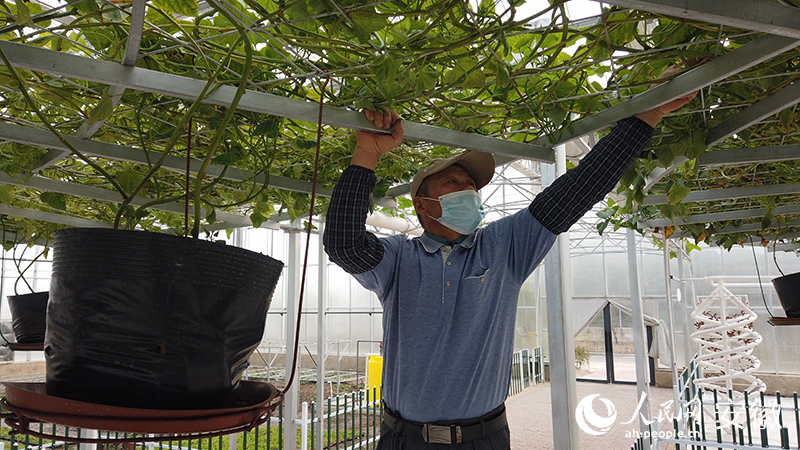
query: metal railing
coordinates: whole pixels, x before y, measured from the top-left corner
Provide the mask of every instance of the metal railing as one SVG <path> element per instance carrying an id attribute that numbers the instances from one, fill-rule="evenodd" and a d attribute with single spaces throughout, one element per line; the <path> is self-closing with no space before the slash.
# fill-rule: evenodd
<path id="1" fill-rule="evenodd" d="M 511 380 L 509 388 L 509 397 L 521 392 L 526 388 L 544 382 L 544 366 L 541 347 L 537 347 L 532 349 L 523 349 L 514 353 L 512 357 L 512 363 Z"/>
<path id="2" fill-rule="evenodd" d="M 673 419 L 671 429 L 660 429 L 660 421 L 654 418 L 647 436 L 641 436 L 631 449 L 639 450 L 663 448 L 663 445 L 674 444 L 676 450 L 685 449 L 732 449 L 736 450 L 757 448 L 772 449 L 800 449 L 800 400 L 796 391 L 789 397 L 784 397 L 778 392 L 773 396 L 767 396 L 763 393 L 756 394 L 753 401 L 749 395 L 736 395 L 730 390 L 726 396 L 697 387 L 693 380 L 702 378 L 702 371 L 694 359 L 679 377 L 677 386 L 680 408 Z"/>

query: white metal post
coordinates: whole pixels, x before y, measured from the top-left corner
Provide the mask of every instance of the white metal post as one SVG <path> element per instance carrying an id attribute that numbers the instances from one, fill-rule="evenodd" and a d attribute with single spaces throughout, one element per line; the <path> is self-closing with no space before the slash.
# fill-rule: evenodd
<path id="1" fill-rule="evenodd" d="M 286 335 L 285 358 L 285 381 L 288 385 L 292 370 L 295 363 L 293 352 L 295 345 L 295 337 L 297 317 L 297 307 L 300 288 L 301 274 L 301 258 L 300 229 L 292 229 L 287 231 L 289 239 L 286 292 L 287 305 L 286 310 Z M 296 450 L 297 428 L 296 422 L 299 398 L 298 373 L 296 372 L 289 391 L 285 394 L 283 416 L 284 450 Z"/>
<path id="2" fill-rule="evenodd" d="M 580 450 L 578 428 L 574 415 L 577 405 L 575 373 L 573 316 L 571 312 L 571 279 L 569 259 L 569 233 L 564 233 L 559 236 L 556 244 L 545 258 L 545 276 L 546 286 L 550 374 L 552 423 L 559 425 L 553 427 L 553 447 L 562 450 Z M 563 145 L 556 148 L 556 167 L 542 163 L 542 185 L 550 184 L 556 179 L 556 172 L 563 173 L 566 169 L 565 149 Z"/>
<path id="3" fill-rule="evenodd" d="M 229 440 L 229 443 L 228 450 L 237 450 L 238 443 L 238 439 L 241 434 L 242 433 L 237 433 L 239 434 L 233 434 L 228 436 Z M 266 423 L 269 425 L 269 422 Z"/>
<path id="4" fill-rule="evenodd" d="M 672 294 L 672 280 L 670 264 L 669 238 L 665 236 L 663 242 L 666 294 L 667 318 L 667 323 L 669 339 L 668 345 L 670 368 L 671 366 L 671 376 L 673 387 L 673 403 L 677 409 L 680 404 L 680 395 L 676 387 L 678 383 L 678 375 L 676 351 L 675 331 Z M 680 245 L 677 245 L 678 249 L 677 251 L 679 260 L 681 257 L 681 250 Z M 659 360 L 661 357 L 662 350 L 659 346 Z"/>
<path id="5" fill-rule="evenodd" d="M 303 401 L 301 408 L 301 450 L 308 450 L 308 424 L 309 420 L 308 409 L 308 403 Z"/>
<path id="6" fill-rule="evenodd" d="M 692 303 L 687 296 L 685 287 L 684 256 L 685 251 L 684 244 L 681 242 L 681 251 L 678 260 L 678 276 L 679 280 L 678 291 L 681 295 L 681 299 L 682 303 L 681 308 L 684 314 L 683 327 L 683 332 L 684 336 L 683 340 L 684 352 L 684 364 L 688 369 L 690 361 L 693 356 L 693 352 L 691 351 L 689 326 L 692 322 L 690 314 L 691 314 L 689 307 Z"/>
<path id="7" fill-rule="evenodd" d="M 318 425 L 316 429 L 315 448 L 320 450 L 323 446 L 323 442 L 324 418 L 325 414 L 324 407 L 324 387 L 326 352 L 325 342 L 326 338 L 325 322 L 326 300 L 328 294 L 327 273 L 327 256 L 324 251 L 323 241 L 322 237 L 325 224 L 321 221 L 318 225 L 319 231 L 319 255 L 318 259 L 319 263 L 318 283 L 317 330 L 317 400 L 317 407 L 316 412 Z"/>
<path id="8" fill-rule="evenodd" d="M 633 334 L 634 340 L 636 379 L 638 398 L 641 403 L 640 411 L 640 433 L 649 435 L 648 424 L 644 422 L 651 419 L 650 400 L 648 380 L 648 363 L 646 345 L 646 337 L 643 313 L 642 299 L 639 280 L 639 273 L 636 254 L 637 250 L 635 232 L 629 228 L 627 232 L 628 264 L 630 288 Z"/>
<path id="9" fill-rule="evenodd" d="M 94 438 L 98 438 L 98 431 L 89 429 L 80 429 L 80 437 L 85 438 L 93 439 Z M 80 443 L 78 446 L 78 450 L 97 450 L 97 444 L 91 443 Z"/>

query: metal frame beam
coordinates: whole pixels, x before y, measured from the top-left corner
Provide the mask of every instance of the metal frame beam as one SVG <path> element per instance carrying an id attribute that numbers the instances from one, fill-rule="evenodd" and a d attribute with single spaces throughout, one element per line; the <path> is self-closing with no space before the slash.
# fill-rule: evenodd
<path id="1" fill-rule="evenodd" d="M 800 159 L 800 144 L 791 144 L 793 145 L 731 149 L 727 150 L 707 151 L 701 154 L 697 160 L 698 164 L 703 167 L 729 165 L 733 165 L 767 163 L 771 163 L 796 160 Z"/>
<path id="2" fill-rule="evenodd" d="M 763 229 L 761 223 L 749 223 L 744 225 L 723 227 L 714 231 L 714 235 L 746 232 L 753 232 L 761 230 Z M 800 220 L 794 220 L 782 225 L 788 227 L 796 227 L 800 226 Z M 691 235 L 682 231 L 680 231 L 674 235 L 681 237 L 690 237 Z"/>
<path id="3" fill-rule="evenodd" d="M 604 128 L 626 117 L 649 110 L 691 93 L 764 61 L 774 56 L 800 45 L 799 39 L 768 35 L 762 37 L 706 63 L 688 70 L 668 82 L 650 89 L 624 102 L 572 123 L 572 131 L 565 130 L 558 143 L 562 143 Z M 546 135 L 534 140 L 534 144 L 545 145 L 548 141 Z"/>
<path id="4" fill-rule="evenodd" d="M 15 67 L 61 76 L 75 78 L 193 101 L 197 99 L 205 84 L 202 80 L 179 76 L 136 67 L 129 67 L 113 62 L 103 61 L 0 40 L 0 46 Z M 408 139 L 520 158 L 526 158 L 546 162 L 554 162 L 554 154 L 550 146 L 546 146 L 516 142 L 411 122 L 404 122 L 405 136 Z M 238 109 L 274 115 L 314 123 L 319 120 L 319 104 L 292 99 L 271 94 L 249 90 L 241 98 Z M 379 131 L 360 112 L 327 106 L 323 110 L 322 122 L 328 125 L 356 130 Z M 235 86 L 220 86 L 201 101 L 214 105 L 229 106 L 236 90 Z"/>
<path id="5" fill-rule="evenodd" d="M 755 103 L 711 129 L 710 128 L 706 143 L 708 147 L 713 147 L 736 133 L 745 129 L 783 110 L 800 102 L 800 83 L 794 83 L 785 87 L 778 92 Z M 800 15 L 800 9 L 795 14 Z"/>
<path id="6" fill-rule="evenodd" d="M 51 223 L 61 224 L 74 227 L 93 228 L 111 228 L 110 224 L 104 222 L 98 221 L 55 213 L 32 209 L 22 208 L 10 205 L 0 204 L 0 214 L 4 214 L 10 216 L 35 220 Z"/>
<path id="7" fill-rule="evenodd" d="M 640 228 L 652 228 L 668 226 L 677 226 L 690 224 L 707 223 L 743 219 L 761 218 L 770 211 L 766 208 L 753 209 L 693 215 L 673 221 L 670 219 L 656 219 L 637 222 Z M 779 206 L 773 210 L 773 214 L 777 215 L 794 214 L 800 213 L 800 205 Z"/>
<path id="8" fill-rule="evenodd" d="M 648 100 L 651 104 L 650 108 L 634 110 L 630 114 L 637 113 L 668 102 L 737 73 L 800 45 L 800 40 L 781 36 L 765 35 L 714 60 L 689 70 L 678 76 L 668 83 L 651 89 L 618 106 L 633 104 L 632 102 L 657 96 L 658 104 L 652 104 L 653 100 Z M 679 157 L 667 168 L 657 168 L 646 178 L 645 193 L 655 184 L 688 160 L 684 157 Z M 597 120 L 598 113 L 583 120 Z M 667 87 L 673 95 L 666 95 Z M 619 120 L 625 116 L 614 119 Z"/>
<path id="9" fill-rule="evenodd" d="M 144 151 L 140 149 L 73 137 L 64 135 L 65 140 L 87 155 L 142 164 L 148 164 Z M 39 147 L 52 149 L 53 153 L 60 154 L 71 150 L 50 132 L 42 130 L 4 123 L 0 123 L 0 137 L 6 140 Z M 313 187 L 312 183 L 277 175 L 269 174 L 269 186 L 285 190 L 304 193 L 310 193 Z M 265 181 L 265 175 L 261 174 L 254 177 L 248 170 L 239 168 L 229 168 L 222 178 L 233 181 L 246 181 L 262 185 Z M 168 155 L 162 167 L 169 170 L 185 173 L 185 159 L 175 156 Z M 224 166 L 211 164 L 206 172 L 211 176 L 218 176 L 223 172 Z M 190 172 L 194 174 L 198 173 L 202 162 L 192 158 L 190 165 Z M 330 197 L 331 191 L 318 185 L 316 195 Z M 161 153 L 151 151 L 151 157 L 159 158 Z"/>
<path id="10" fill-rule="evenodd" d="M 146 8 L 146 0 L 133 0 L 130 20 L 129 33 L 124 54 L 121 61 L 122 65 L 131 67 L 135 65 L 139 53 L 145 20 Z M 95 134 L 102 126 L 106 120 L 94 121 L 87 119 L 76 132 L 75 136 L 81 138 L 88 138 Z M 109 89 L 109 93 L 112 103 L 114 109 L 117 106 L 125 90 L 124 86 L 115 85 Z"/>
<path id="11" fill-rule="evenodd" d="M 17 180 L 0 171 L 0 185 L 9 184 L 44 191 L 60 193 L 114 203 L 121 203 L 122 199 L 116 191 L 49 179 L 38 175 L 34 175 L 25 180 Z M 247 216 L 223 212 L 215 212 L 219 222 L 226 223 L 226 228 L 249 227 L 253 224 Z M 175 213 L 183 215 L 185 210 L 184 204 L 176 202 L 154 205 L 152 209 Z M 137 196 L 131 202 L 131 206 L 140 206 L 153 200 L 142 196 Z"/>
<path id="12" fill-rule="evenodd" d="M 722 200 L 773 195 L 783 195 L 800 193 L 800 185 L 792 184 L 782 184 L 778 185 L 765 185 L 739 188 L 713 189 L 692 192 L 683 199 L 684 202 L 698 202 Z M 667 204 L 667 194 L 661 194 L 645 197 L 643 205 L 658 205 Z"/>
<path id="13" fill-rule="evenodd" d="M 767 1 L 741 0 L 727 0 L 723 1 L 705 0 L 595 0 L 623 7 L 656 13 L 688 20 L 713 23 L 800 39 L 800 22 L 796 19 L 800 11 L 796 8 Z"/>

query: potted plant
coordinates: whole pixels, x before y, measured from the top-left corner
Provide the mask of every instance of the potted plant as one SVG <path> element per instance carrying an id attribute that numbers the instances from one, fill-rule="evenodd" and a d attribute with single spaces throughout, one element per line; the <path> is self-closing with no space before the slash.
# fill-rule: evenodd
<path id="1" fill-rule="evenodd" d="M 7 296 L 10 311 L 12 319 L 12 328 L 17 344 L 40 344 L 44 341 L 46 325 L 46 311 L 49 295 L 47 291 L 35 292 L 34 289 L 25 277 L 25 273 L 42 257 L 46 255 L 48 249 L 46 245 L 43 250 L 25 265 L 24 255 L 31 248 L 32 244 L 23 246 L 19 242 L 10 242 L 7 247 L 13 247 L 13 262 L 18 272 L 18 276 L 14 284 L 14 295 Z M 5 235 L 5 217 L 0 217 L 3 230 L 3 246 L 7 250 Z M 28 289 L 29 293 L 20 293 L 19 286 L 21 280 Z M 17 257 L 17 251 L 21 245 L 23 249 Z"/>
<path id="2" fill-rule="evenodd" d="M 148 409 L 200 409 L 230 407 L 250 354 L 261 341 L 271 298 L 284 263 L 256 252 L 198 239 L 205 186 L 203 180 L 217 148 L 226 140 L 227 127 L 244 92 L 251 68 L 251 44 L 242 29 L 239 38 L 218 67 L 205 60 L 209 75 L 201 95 L 185 108 L 183 117 L 172 130 L 161 157 L 132 181 L 129 172 L 111 172 L 76 148 L 40 112 L 22 80 L 0 49 L 0 55 L 24 98 L 45 126 L 79 159 L 101 175 L 123 198 L 113 217 L 114 228 L 74 228 L 54 232 L 53 266 L 44 347 L 46 362 L 46 390 L 48 395 L 99 404 Z M 185 195 L 176 196 L 173 189 L 135 210 L 131 201 L 143 192 L 185 130 L 192 127 L 192 118 L 206 96 L 218 86 L 220 76 L 231 59 L 243 60 L 238 87 L 232 101 L 216 123 L 209 143 L 193 188 L 186 185 Z M 148 207 L 177 198 L 194 201 L 194 224 L 184 228 L 193 238 L 134 230 Z M 89 115 L 91 120 L 101 121 L 110 116 L 114 105 L 107 91 Z M 224 7 L 218 12 L 227 17 Z M 243 49 L 244 57 L 234 51 Z M 157 186 L 166 191 L 166 184 Z M 213 0 L 208 3 L 219 8 Z"/>
<path id="3" fill-rule="evenodd" d="M 53 266 L 45 343 L 48 394 L 92 403 L 155 409 L 202 409 L 223 407 L 230 404 L 249 356 L 261 341 L 271 298 L 284 264 L 263 254 L 219 243 L 157 233 L 127 230 L 74 228 L 56 231 L 53 244 Z"/>
<path id="4" fill-rule="evenodd" d="M 773 279 L 772 282 L 787 318 L 793 319 L 800 318 L 800 272 L 785 275 L 778 264 L 774 249 L 773 251 L 773 260 L 782 276 Z"/>

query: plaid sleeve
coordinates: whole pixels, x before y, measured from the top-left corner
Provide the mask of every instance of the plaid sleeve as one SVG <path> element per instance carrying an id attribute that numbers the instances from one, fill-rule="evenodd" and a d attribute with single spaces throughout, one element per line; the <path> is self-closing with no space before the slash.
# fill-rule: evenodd
<path id="1" fill-rule="evenodd" d="M 366 272 L 376 267 L 383 257 L 384 247 L 375 235 L 366 231 L 365 221 L 369 211 L 371 195 L 377 181 L 374 171 L 358 166 L 349 166 L 342 174 L 333 191 L 327 213 L 326 223 L 323 235 L 324 248 L 331 261 L 343 268 L 347 273 L 356 274 Z"/>
<path id="2" fill-rule="evenodd" d="M 636 117 L 621 120 L 612 132 L 598 142 L 577 166 L 556 179 L 552 184 L 535 197 L 529 208 L 534 217 L 549 230 L 556 234 L 565 232 L 609 192 L 619 180 L 650 140 L 654 129 Z"/>

